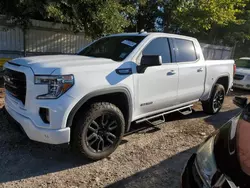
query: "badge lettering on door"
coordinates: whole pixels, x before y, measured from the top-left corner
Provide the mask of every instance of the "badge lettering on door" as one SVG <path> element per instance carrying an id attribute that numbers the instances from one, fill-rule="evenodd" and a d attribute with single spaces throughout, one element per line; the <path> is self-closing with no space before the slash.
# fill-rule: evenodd
<path id="1" fill-rule="evenodd" d="M 139 106 L 144 106 L 153 104 L 153 102 L 149 102 L 145 103 L 143 103 Z"/>

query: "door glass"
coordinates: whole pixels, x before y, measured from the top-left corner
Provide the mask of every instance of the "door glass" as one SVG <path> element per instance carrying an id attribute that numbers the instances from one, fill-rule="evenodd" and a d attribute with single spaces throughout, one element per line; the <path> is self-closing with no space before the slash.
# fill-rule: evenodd
<path id="1" fill-rule="evenodd" d="M 181 39 L 174 39 L 176 50 L 175 48 L 176 54 L 176 62 L 189 62 L 196 61 L 197 59 L 197 57 L 194 45 L 192 41 Z"/>
<path id="2" fill-rule="evenodd" d="M 169 45 L 168 40 L 167 38 L 155 38 L 157 39 L 153 39 L 145 48 L 142 53 L 144 55 L 157 55 L 162 56 L 162 62 L 165 63 L 171 63 L 171 58 Z"/>

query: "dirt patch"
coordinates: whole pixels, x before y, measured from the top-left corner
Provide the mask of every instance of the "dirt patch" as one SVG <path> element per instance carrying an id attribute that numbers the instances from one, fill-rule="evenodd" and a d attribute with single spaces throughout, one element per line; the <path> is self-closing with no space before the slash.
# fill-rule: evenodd
<path id="1" fill-rule="evenodd" d="M 187 160 L 201 142 L 212 132 L 239 112 L 239 110 L 232 102 L 233 93 L 226 98 L 222 111 L 218 114 L 213 116 L 208 116 L 202 112 L 201 107 L 199 103 L 195 104 L 193 113 L 187 116 L 183 116 L 177 113 L 166 116 L 167 121 L 166 123 L 153 127 L 145 123 L 132 126 L 135 133 L 125 136 L 122 143 L 116 151 L 108 158 L 95 162 L 91 162 L 79 156 L 72 154 L 68 145 L 55 146 L 38 143 L 32 141 L 18 132 L 6 121 L 5 116 L 1 113 L 0 120 L 0 187 L 86 187 L 163 187 L 176 188 L 180 186 L 180 178 L 182 170 Z M 0 102 L 2 107 L 4 103 L 2 90 L 0 90 Z M 237 90 L 237 95 L 241 94 L 249 96 L 248 93 L 242 93 Z"/>

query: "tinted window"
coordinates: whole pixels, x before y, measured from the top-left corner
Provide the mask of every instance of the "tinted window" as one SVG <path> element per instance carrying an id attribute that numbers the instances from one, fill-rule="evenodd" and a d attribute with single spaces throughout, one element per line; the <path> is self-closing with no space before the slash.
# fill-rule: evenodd
<path id="1" fill-rule="evenodd" d="M 238 59 L 240 60 L 236 60 L 236 67 L 245 68 L 250 68 L 250 60 L 244 59 Z"/>
<path id="2" fill-rule="evenodd" d="M 102 38 L 98 40 L 89 46 L 85 48 L 80 52 L 79 51 L 78 55 L 81 55 L 93 57 L 97 57 L 108 58 L 117 61 L 121 61 L 125 59 L 138 45 L 145 37 L 146 36 L 114 36 L 112 37 L 108 37 Z"/>
<path id="3" fill-rule="evenodd" d="M 168 39 L 166 38 L 156 38 L 158 39 L 153 39 L 146 47 L 143 51 L 142 55 L 158 55 L 162 56 L 162 62 L 165 63 L 169 63 L 171 62 L 170 47 L 169 49 Z"/>
<path id="4" fill-rule="evenodd" d="M 196 61 L 197 59 L 195 48 L 193 42 L 188 40 L 178 39 L 174 39 L 175 44 L 176 58 L 176 62 L 185 62 Z"/>

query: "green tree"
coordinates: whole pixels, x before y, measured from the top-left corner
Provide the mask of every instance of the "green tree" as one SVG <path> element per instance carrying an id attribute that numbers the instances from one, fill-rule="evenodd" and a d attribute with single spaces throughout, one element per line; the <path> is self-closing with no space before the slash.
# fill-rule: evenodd
<path id="1" fill-rule="evenodd" d="M 44 7 L 44 3 L 43 0 L 37 0 L 34 4 L 34 1 L 30 0 L 1 0 L 0 3 L 0 14 L 5 16 L 5 20 L 10 20 L 17 25 L 18 25 L 23 28 L 27 28 L 31 24 L 29 20 L 30 18 L 43 19 L 44 16 L 46 11 Z"/>
<path id="2" fill-rule="evenodd" d="M 86 35 L 95 38 L 106 34 L 122 32 L 130 25 L 130 21 L 127 18 L 128 13 L 133 15 L 134 8 L 130 5 L 122 6 L 119 1 L 113 0 L 94 0 L 96 1 L 88 0 L 64 0 L 60 1 L 56 0 L 2 0 L 0 3 L 0 14 L 6 15 L 8 19 L 12 19 L 15 23 L 21 26 L 26 28 L 29 26 L 31 18 L 67 23 L 72 26 L 72 30 L 76 32 L 80 31 L 84 31 Z"/>
<path id="3" fill-rule="evenodd" d="M 120 2 L 123 6 L 127 6 L 129 5 L 133 7 L 133 11 L 129 12 L 126 12 L 127 17 L 130 22 L 130 26 L 126 28 L 126 31 L 131 32 L 139 31 L 143 29 L 147 31 L 155 31 L 157 30 L 156 21 L 161 15 L 161 11 L 159 9 L 159 4 L 158 0 L 121 0 Z"/>
<path id="4" fill-rule="evenodd" d="M 162 5 L 164 9 L 163 26 L 165 31 L 178 32 L 194 33 L 205 32 L 210 31 L 208 32 L 213 32 L 213 28 L 218 25 L 218 26 L 227 25 L 231 23 L 236 23 L 238 24 L 242 22 L 242 20 L 238 19 L 236 15 L 242 11 L 242 9 L 246 4 L 244 0 L 188 0 L 190 1 L 182 0 L 171 0 L 167 1 L 162 1 Z"/>
<path id="5" fill-rule="evenodd" d="M 73 26 L 74 31 L 83 31 L 89 36 L 95 38 L 106 34 L 123 32 L 125 28 L 127 28 L 130 24 L 130 23 L 126 16 L 128 12 L 133 12 L 133 8 L 129 5 L 125 6 L 121 6 L 119 2 L 115 0 L 105 0 L 107 1 L 99 0 L 94 1 L 90 0 L 65 0 L 63 1 L 50 3 L 46 6 L 46 10 L 48 14 L 48 18 L 53 19 L 57 21 L 68 23 Z"/>

